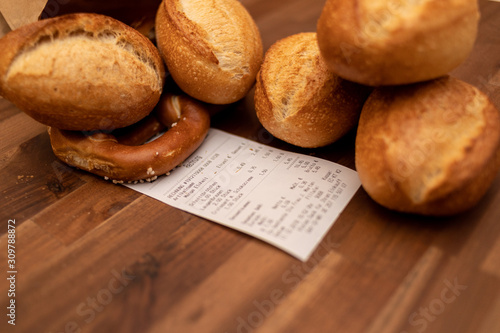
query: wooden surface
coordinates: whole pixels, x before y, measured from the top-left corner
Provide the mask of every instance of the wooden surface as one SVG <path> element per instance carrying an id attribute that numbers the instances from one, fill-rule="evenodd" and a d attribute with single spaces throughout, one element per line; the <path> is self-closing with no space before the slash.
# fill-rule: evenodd
<path id="1" fill-rule="evenodd" d="M 500 174 L 480 204 L 469 212 L 452 218 L 432 219 L 393 213 L 375 204 L 361 188 L 308 262 L 303 263 L 269 245 L 245 235 L 176 209 L 126 188 L 65 166 L 52 155 L 45 127 L 30 119 L 5 100 L 0 100 L 0 266 L 3 272 L 0 281 L 0 332 L 279 332 L 417 332 L 492 333 L 500 331 Z M 471 57 L 452 74 L 481 88 L 500 108 L 500 2 L 480 1 L 482 16 L 477 44 Z M 266 49 L 279 38 L 301 31 L 313 31 L 324 0 L 242 0 L 259 25 Z M 213 126 L 272 146 L 314 155 L 354 168 L 353 132 L 331 146 L 315 150 L 299 150 L 271 137 L 260 125 L 255 117 L 250 97 L 213 118 Z M 16 220 L 16 327 L 8 325 L 7 227 L 9 219 Z"/>

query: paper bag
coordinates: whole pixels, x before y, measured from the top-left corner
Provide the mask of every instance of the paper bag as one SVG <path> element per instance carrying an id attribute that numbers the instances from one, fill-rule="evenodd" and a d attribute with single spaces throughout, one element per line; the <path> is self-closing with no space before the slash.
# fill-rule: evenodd
<path id="1" fill-rule="evenodd" d="M 0 3 L 0 37 L 9 31 L 17 28 L 25 24 L 33 22 L 37 20 L 47 3 L 47 0 L 2 0 Z"/>
<path id="2" fill-rule="evenodd" d="M 135 28 L 139 26 L 148 26 L 145 22 L 149 22 L 149 26 L 153 24 L 157 9 L 162 0 L 145 0 L 140 2 L 133 0 L 111 0 L 107 1 L 95 0 L 0 0 L 0 37 L 9 31 L 40 19 L 78 12 L 92 12 L 107 15 L 115 18 Z"/>

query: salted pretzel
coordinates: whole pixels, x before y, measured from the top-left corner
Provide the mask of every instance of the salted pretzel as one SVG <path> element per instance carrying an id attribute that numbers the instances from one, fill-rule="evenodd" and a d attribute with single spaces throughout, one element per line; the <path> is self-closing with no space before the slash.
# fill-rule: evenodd
<path id="1" fill-rule="evenodd" d="M 167 173 L 180 164 L 199 147 L 207 135 L 210 125 L 210 117 L 208 112 L 202 104 L 184 95 L 180 96 L 168 94 L 164 94 L 154 112 L 139 124 L 111 133 L 98 132 L 89 133 L 61 130 L 50 126 L 48 130 L 53 151 L 58 158 L 67 164 L 103 177 L 117 183 L 145 181 L 153 181 L 159 176 Z M 143 143 L 165 127 L 167 131 L 159 137 L 149 142 Z"/>

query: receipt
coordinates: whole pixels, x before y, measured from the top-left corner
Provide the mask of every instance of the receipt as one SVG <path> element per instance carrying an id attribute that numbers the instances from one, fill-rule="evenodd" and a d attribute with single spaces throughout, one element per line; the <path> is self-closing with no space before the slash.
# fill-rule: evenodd
<path id="1" fill-rule="evenodd" d="M 359 188 L 361 184 L 356 172 L 343 166 L 323 159 L 282 150 L 271 147 L 212 128 L 204 142 L 183 164 L 175 169 L 167 176 L 160 177 L 152 183 L 126 184 L 128 187 L 172 206 L 255 237 L 278 248 L 303 261 L 307 260 Z"/>

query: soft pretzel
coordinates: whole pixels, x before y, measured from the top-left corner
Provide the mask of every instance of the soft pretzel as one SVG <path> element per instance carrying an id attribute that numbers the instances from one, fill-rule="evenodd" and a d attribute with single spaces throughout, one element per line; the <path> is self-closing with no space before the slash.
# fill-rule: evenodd
<path id="1" fill-rule="evenodd" d="M 107 133 L 101 132 L 87 133 L 72 131 L 66 131 L 51 127 L 48 130 L 53 151 L 58 158 L 67 164 L 109 179 L 116 183 L 143 181 L 153 181 L 159 176 L 167 173 L 181 163 L 200 146 L 207 134 L 210 126 L 210 115 L 202 104 L 188 97 L 165 94 L 160 101 L 153 115 L 146 119 L 143 124 L 121 130 L 117 133 Z M 153 141 L 143 144 L 144 140 L 156 134 L 160 129 L 159 123 L 169 128 L 164 134 Z"/>

